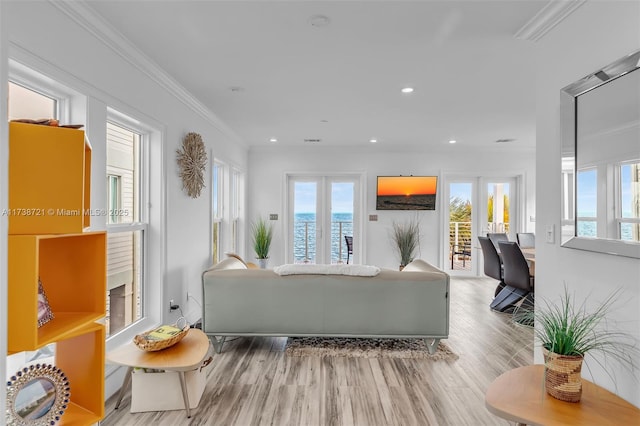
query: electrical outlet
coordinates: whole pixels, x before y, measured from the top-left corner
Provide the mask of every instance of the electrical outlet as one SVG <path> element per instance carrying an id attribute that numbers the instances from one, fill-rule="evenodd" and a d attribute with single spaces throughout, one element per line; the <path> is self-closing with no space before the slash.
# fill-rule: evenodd
<path id="1" fill-rule="evenodd" d="M 180 306 L 176 304 L 175 304 L 173 299 L 171 299 L 169 305 L 169 312 L 171 312 L 180 308 Z"/>

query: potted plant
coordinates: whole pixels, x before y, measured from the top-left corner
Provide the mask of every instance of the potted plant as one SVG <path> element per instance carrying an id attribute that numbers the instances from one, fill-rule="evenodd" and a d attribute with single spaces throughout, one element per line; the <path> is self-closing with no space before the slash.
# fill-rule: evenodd
<path id="1" fill-rule="evenodd" d="M 566 288 L 557 303 L 538 302 L 538 308 L 529 307 L 514 311 L 514 319 L 521 324 L 535 326 L 534 334 L 542 347 L 545 365 L 545 388 L 547 393 L 560 400 L 571 402 L 579 402 L 582 393 L 581 370 L 585 354 L 598 351 L 605 356 L 619 362 L 626 367 L 635 368 L 635 360 L 640 358 L 637 343 L 631 334 L 611 329 L 606 317 L 617 297 L 619 292 L 615 292 L 590 312 L 588 312 L 585 301 L 578 307 Z"/>
<path id="2" fill-rule="evenodd" d="M 393 222 L 392 235 L 392 239 L 396 246 L 396 248 L 400 257 L 400 265 L 399 269 L 401 270 L 414 259 L 414 254 L 419 245 L 420 234 L 418 220 L 413 219 L 403 223 Z"/>
<path id="3" fill-rule="evenodd" d="M 258 218 L 252 225 L 252 233 L 254 250 L 256 254 L 260 268 L 265 269 L 266 267 L 273 235 L 273 230 L 272 225 L 262 218 Z"/>

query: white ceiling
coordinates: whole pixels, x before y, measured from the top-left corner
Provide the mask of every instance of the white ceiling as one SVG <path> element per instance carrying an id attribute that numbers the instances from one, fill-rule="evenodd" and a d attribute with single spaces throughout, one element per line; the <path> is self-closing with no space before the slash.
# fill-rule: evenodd
<path id="1" fill-rule="evenodd" d="M 197 98 L 251 146 L 269 145 L 271 136 L 277 138 L 279 145 L 304 145 L 303 139 L 322 139 L 321 144 L 331 146 L 366 146 L 373 137 L 386 147 L 445 146 L 451 138 L 466 146 L 495 147 L 497 139 L 516 139 L 509 145 L 530 149 L 535 145 L 535 63 L 533 42 L 514 39 L 514 34 L 547 3 L 540 1 L 262 1 L 93 1 L 88 4 L 109 23 Z M 327 27 L 314 27 L 309 21 L 311 16 L 326 15 L 331 20 Z M 415 87 L 415 92 L 407 96 L 399 91 L 404 86 Z"/>

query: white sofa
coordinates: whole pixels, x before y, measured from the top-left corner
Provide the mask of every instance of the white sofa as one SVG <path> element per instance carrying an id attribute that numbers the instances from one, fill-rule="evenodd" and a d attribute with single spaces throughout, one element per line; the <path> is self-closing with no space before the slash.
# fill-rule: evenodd
<path id="1" fill-rule="evenodd" d="M 229 257 L 202 273 L 202 329 L 211 339 L 216 351 L 220 352 L 226 336 L 321 336 L 344 337 L 424 338 L 431 353 L 435 352 L 439 340 L 449 337 L 449 275 L 421 260 L 416 260 L 400 271 L 382 269 L 378 275 L 371 277 L 336 275 L 296 275 L 280 276 L 272 270 L 248 268 L 241 260 Z"/>

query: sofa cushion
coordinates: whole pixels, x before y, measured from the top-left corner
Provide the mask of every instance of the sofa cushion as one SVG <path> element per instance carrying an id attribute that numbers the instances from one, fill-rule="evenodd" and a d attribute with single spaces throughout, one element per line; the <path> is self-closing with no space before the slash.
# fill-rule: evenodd
<path id="1" fill-rule="evenodd" d="M 368 265 L 348 264 L 333 264 L 329 265 L 325 264 L 286 264 L 273 268 L 274 272 L 279 275 L 296 275 L 303 274 L 326 275 L 338 275 L 361 276 L 370 277 L 375 276 L 380 272 L 380 268 Z"/>

